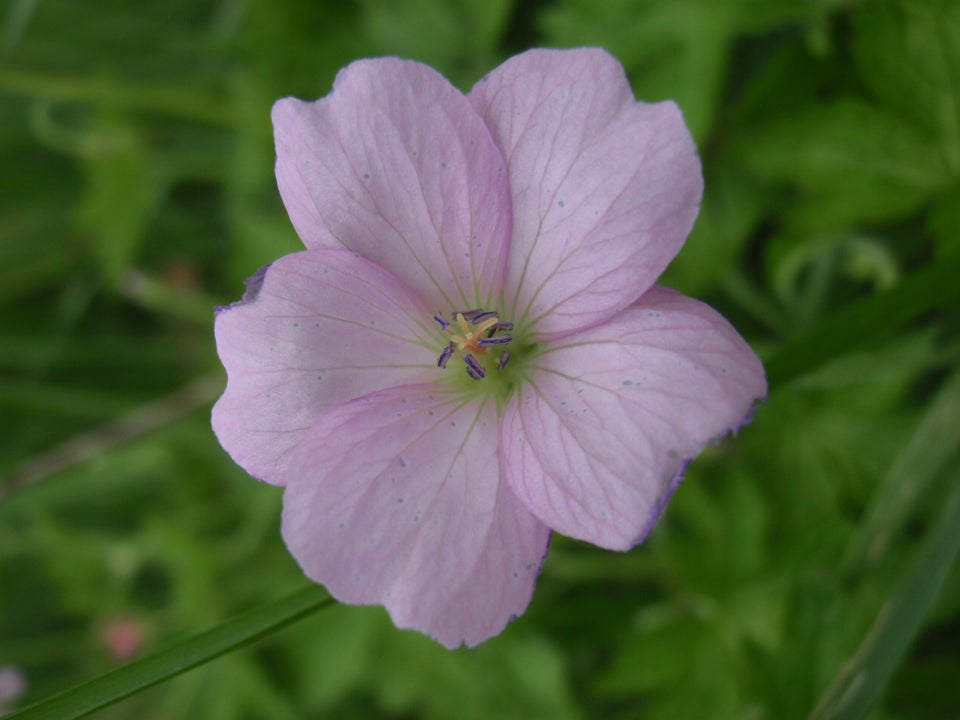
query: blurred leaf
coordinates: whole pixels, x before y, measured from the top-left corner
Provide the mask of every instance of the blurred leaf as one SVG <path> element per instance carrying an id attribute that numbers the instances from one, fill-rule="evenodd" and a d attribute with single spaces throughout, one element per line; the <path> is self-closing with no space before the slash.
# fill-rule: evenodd
<path id="1" fill-rule="evenodd" d="M 83 157 L 87 178 L 86 192 L 79 205 L 77 219 L 81 231 L 92 237 L 96 257 L 101 273 L 114 286 L 119 284 L 124 272 L 135 259 L 146 228 L 158 199 L 160 189 L 149 155 L 133 128 L 116 118 L 105 117 L 91 130 L 83 145 Z"/>
<path id="2" fill-rule="evenodd" d="M 10 170 L 0 174 L 0 307 L 40 288 L 47 290 L 58 285 L 62 278 L 75 268 L 81 253 L 80 244 L 63 235 L 76 193 L 74 187 L 75 169 L 62 158 L 38 148 L 24 138 L 16 138 L 0 133 L 0 140 L 22 140 L 11 149 L 0 145 L 4 166 Z M 0 129 L 5 126 L 0 117 Z M 44 188 L 41 194 L 36 188 Z"/>
<path id="3" fill-rule="evenodd" d="M 645 609 L 638 614 L 638 630 L 631 630 L 607 672 L 598 680 L 596 690 L 604 696 L 616 698 L 628 697 L 639 692 L 643 693 L 663 691 L 682 681 L 690 669 L 690 659 L 696 656 L 704 642 L 704 636 L 708 631 L 703 624 L 691 617 L 680 608 L 681 603 L 675 602 L 666 607 L 655 606 Z"/>
<path id="4" fill-rule="evenodd" d="M 148 85 L 141 82 L 127 84 L 118 80 L 71 74 L 58 75 L 0 66 L 0 92 L 57 101 L 106 102 L 116 106 L 148 111 L 191 119 L 218 125 L 230 125 L 230 118 L 228 109 L 223 102 L 204 94 L 173 86 Z M 71 67 L 70 72 L 75 74 L 76 69 Z"/>
<path id="5" fill-rule="evenodd" d="M 751 662 L 746 676 L 749 696 L 762 700 L 766 712 L 761 716 L 781 720 L 802 719 L 806 710 L 815 703 L 821 690 L 831 679 L 829 672 L 844 660 L 843 650 L 856 642 L 855 629 L 859 621 L 859 609 L 853 601 L 837 602 L 839 588 L 817 571 L 798 573 L 794 570 L 784 587 L 782 597 L 784 608 L 779 641 L 774 649 L 757 645 L 750 648 Z"/>
<path id="6" fill-rule="evenodd" d="M 944 384 L 927 408 L 921 420 L 909 440 L 896 457 L 882 481 L 866 516 L 860 523 L 843 564 L 843 569 L 849 574 L 861 573 L 887 554 L 895 536 L 915 508 L 917 503 L 960 450 L 960 373 L 955 373 Z"/>
<path id="7" fill-rule="evenodd" d="M 216 2 L 190 0 L 140 0 L 134 7 L 126 0 L 101 0 L 94 6 L 82 1 L 65 0 L 58 2 L 38 2 L 21 34 L 20 41 L 7 48 L 4 71 L 24 66 L 43 70 L 55 67 L 85 76 L 93 74 L 132 81 L 131 91 L 136 95 L 136 87 L 159 79 L 176 81 L 176 87 L 207 85 L 224 70 L 223 58 L 210 51 L 217 19 Z"/>
<path id="8" fill-rule="evenodd" d="M 333 604 L 333 600 L 319 586 L 310 586 L 282 600 L 250 612 L 147 658 L 142 659 L 79 686 L 65 691 L 8 716 L 9 720 L 67 720 L 81 717 L 212 660 L 226 653 L 260 639 L 291 623 Z"/>
<path id="9" fill-rule="evenodd" d="M 494 66 L 498 57 L 497 42 L 505 29 L 515 0 L 488 0 L 482 3 L 471 0 L 363 0 L 363 23 L 369 35 L 377 45 L 376 52 L 415 59 L 435 67 L 463 89 L 467 89 Z"/>
<path id="10" fill-rule="evenodd" d="M 828 105 L 812 106 L 774 122 L 759 131 L 750 132 L 738 140 L 737 147 L 751 168 L 765 178 L 796 183 L 803 190 L 799 200 L 790 212 L 793 224 L 807 231 L 842 228 L 853 222 L 889 220 L 903 216 L 919 207 L 930 193 L 941 189 L 949 180 L 940 150 L 929 142 L 929 136 L 894 113 L 856 98 L 846 98 Z"/>
<path id="11" fill-rule="evenodd" d="M 960 551 L 960 473 L 951 480 L 951 490 L 935 523 L 928 532 L 913 562 L 879 612 L 873 625 L 861 644 L 836 677 L 810 716 L 811 720 L 858 720 L 866 715 L 881 696 L 890 677 L 905 653 L 933 604 L 938 592 Z"/>
<path id="12" fill-rule="evenodd" d="M 328 716 L 351 694 L 364 689 L 369 669 L 377 654 L 377 634 L 386 625 L 380 610 L 339 605 L 308 620 L 302 626 L 303 632 L 295 634 L 288 650 L 292 675 L 299 695 L 310 716 Z M 325 638 L 323 642 L 316 642 L 317 637 Z"/>
<path id="13" fill-rule="evenodd" d="M 885 408 L 896 407 L 919 377 L 938 372 L 949 361 L 940 348 L 938 328 L 925 327 L 913 332 L 900 333 L 879 344 L 832 359 L 794 382 L 795 388 L 807 391 L 817 390 L 824 394 L 832 393 L 831 402 L 845 402 L 838 393 L 855 391 L 860 399 L 854 410 L 873 414 L 879 405 Z M 820 404 L 829 404 L 821 398 Z"/>
<path id="14" fill-rule="evenodd" d="M 929 218 L 929 226 L 936 239 L 937 252 L 941 256 L 948 256 L 954 254 L 960 254 L 960 182 L 957 182 L 946 192 L 936 199 Z"/>
<path id="15" fill-rule="evenodd" d="M 685 243 L 683 251 L 677 255 L 665 272 L 661 282 L 677 287 L 694 296 L 703 296 L 735 272 L 750 235 L 760 221 L 770 194 L 764 187 L 744 173 L 738 159 L 726 155 L 715 159 L 704 166 L 705 191 L 696 225 Z"/>
<path id="16" fill-rule="evenodd" d="M 222 658 L 216 663 L 199 668 L 187 676 L 180 676 L 163 688 L 163 694 L 149 702 L 137 703 L 125 713 L 118 714 L 119 718 L 135 717 L 139 720 L 165 720 L 169 718 L 201 718 L 205 720 L 237 720 L 241 718 L 263 718 L 271 720 L 297 720 L 299 716 L 291 699 L 275 687 L 262 663 L 247 653 L 237 653 Z M 124 706 L 116 706 L 119 711 Z"/>
<path id="17" fill-rule="evenodd" d="M 858 0 L 791 0 L 787 2 L 771 2 L 764 0 L 676 0 L 672 2 L 653 0 L 616 0 L 600 3 L 589 0 L 562 0 L 544 11 L 542 24 L 548 44 L 567 47 L 591 44 L 605 47 L 623 62 L 639 99 L 647 101 L 675 99 L 683 110 L 686 121 L 696 139 L 702 142 L 713 127 L 727 82 L 731 52 L 738 37 L 744 33 L 755 33 L 802 22 L 812 22 Z"/>
<path id="18" fill-rule="evenodd" d="M 614 0 L 600 4 L 590 0 L 564 0 L 545 10 L 542 23 L 547 44 L 568 47 L 588 44 L 604 46 L 624 64 L 638 98 L 648 102 L 669 99 L 677 101 L 695 138 L 703 140 L 712 124 L 722 90 L 727 68 L 729 49 L 735 33 L 739 9 L 737 2 L 716 2 L 712 0 L 680 0 L 664 3 L 653 0 Z"/>
<path id="19" fill-rule="evenodd" d="M 205 329 L 212 327 L 215 303 L 212 299 L 203 295 L 195 289 L 182 287 L 150 276 L 136 269 L 130 269 L 119 276 L 120 290 L 135 303 L 153 311 L 158 316 L 166 316 L 183 320 Z"/>
<path id="20" fill-rule="evenodd" d="M 740 0 L 741 12 L 741 27 L 752 32 L 767 30 L 789 23 L 795 23 L 816 21 L 830 13 L 859 4 L 863 0 L 782 0 L 773 3 L 766 0 Z"/>
<path id="21" fill-rule="evenodd" d="M 841 308 L 809 331 L 789 339 L 765 363 L 768 379 L 772 387 L 785 383 L 817 367 L 830 358 L 837 357 L 890 334 L 905 323 L 925 312 L 945 304 L 960 294 L 960 286 L 955 281 L 960 272 L 960 256 L 952 256 L 913 273 L 892 289 L 872 295 Z"/>
<path id="22" fill-rule="evenodd" d="M 886 290 L 894 287 L 900 278 L 900 262 L 885 238 L 864 233 L 847 232 L 808 236 L 778 235 L 768 241 L 764 257 L 768 281 L 782 311 L 782 323 L 772 328 L 780 335 L 791 335 L 810 326 L 832 312 L 845 298 L 837 293 L 853 294 L 851 285 L 864 286 L 854 291 L 859 295 L 865 290 Z"/>
<path id="23" fill-rule="evenodd" d="M 481 672 L 474 677 L 484 678 L 489 689 L 483 698 L 478 715 L 506 720 L 532 720 L 537 717 L 546 720 L 571 720 L 579 717 L 566 675 L 566 663 L 558 648 L 545 638 L 535 635 L 519 634 L 508 638 L 494 651 L 478 659 Z M 457 714 L 458 708 L 454 705 L 447 710 L 449 717 Z"/>
<path id="24" fill-rule="evenodd" d="M 723 718 L 735 716 L 740 686 L 738 675 L 741 670 L 736 653 L 723 629 L 712 615 L 697 617 L 681 611 L 669 625 L 638 633 L 631 633 L 625 649 L 596 688 L 597 694 L 634 708 L 643 707 L 642 717 L 651 720 L 702 720 L 706 718 Z M 638 717 L 627 712 L 623 717 Z M 684 687 L 682 692 L 676 692 L 678 686 Z"/>
<path id="25" fill-rule="evenodd" d="M 328 93 L 338 69 L 358 58 L 373 54 L 371 40 L 357 28 L 361 14 L 358 2 L 304 2 L 296 0 L 245 0 L 226 6 L 233 8 L 236 35 L 230 40 L 238 46 L 238 55 L 244 62 L 243 72 L 229 74 L 235 98 L 238 86 L 243 92 L 256 87 L 258 99 L 267 98 L 260 120 L 269 132 L 269 107 L 276 98 L 290 95 L 312 100 Z M 241 113 L 249 113 L 247 108 L 240 107 Z M 250 100 L 241 96 L 241 103 Z M 249 121 L 249 114 L 242 118 Z"/>
<path id="26" fill-rule="evenodd" d="M 874 0 L 865 4 L 853 14 L 854 43 L 853 47 L 860 75 L 876 96 L 914 121 L 928 142 L 942 153 L 943 162 L 955 176 L 960 173 L 960 44 L 957 39 L 960 22 L 960 5 L 954 0 Z"/>

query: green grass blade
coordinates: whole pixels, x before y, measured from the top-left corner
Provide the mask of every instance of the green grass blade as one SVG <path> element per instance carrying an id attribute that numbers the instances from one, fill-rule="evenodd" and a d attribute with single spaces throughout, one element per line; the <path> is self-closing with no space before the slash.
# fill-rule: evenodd
<path id="1" fill-rule="evenodd" d="M 860 646 L 841 670 L 811 715 L 809 720 L 858 720 L 866 715 L 881 695 L 889 679 L 929 611 L 960 550 L 960 476 L 958 476 L 936 523 L 929 532 L 909 569 L 884 605 Z"/>
<path id="2" fill-rule="evenodd" d="M 879 340 L 923 313 L 947 303 L 960 294 L 960 284 L 955 281 L 960 274 L 960 255 L 945 258 L 914 273 L 890 290 L 870 296 L 839 309 L 814 328 L 789 340 L 771 357 L 764 362 L 771 387 L 782 384 L 814 369 L 826 361 L 852 351 L 872 341 Z"/>
<path id="3" fill-rule="evenodd" d="M 859 525 L 843 564 L 844 573 L 852 579 L 880 560 L 886 553 L 919 499 L 924 496 L 937 477 L 941 476 L 950 461 L 960 449 L 960 423 L 957 418 L 960 405 L 960 372 L 956 372 L 943 385 L 931 402 L 910 439 L 893 461 L 864 519 Z"/>
<path id="4" fill-rule="evenodd" d="M 78 718 L 117 702 L 134 694 L 266 636 L 289 624 L 335 603 L 324 590 L 317 586 L 311 586 L 268 606 L 256 609 L 154 655 L 137 661 L 34 704 L 16 713 L 6 716 L 7 720 L 67 720 Z"/>

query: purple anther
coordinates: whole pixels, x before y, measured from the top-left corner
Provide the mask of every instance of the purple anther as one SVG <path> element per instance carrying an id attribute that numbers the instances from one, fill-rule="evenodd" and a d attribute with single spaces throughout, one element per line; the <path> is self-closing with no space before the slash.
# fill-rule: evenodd
<path id="1" fill-rule="evenodd" d="M 497 317 L 497 312 L 487 311 L 485 312 L 481 311 L 470 319 L 473 324 L 477 325 L 488 319 Z"/>
<path id="2" fill-rule="evenodd" d="M 444 348 L 439 357 L 437 363 L 438 367 L 445 368 L 449 360 L 453 353 L 453 347 L 452 343 Z"/>
<path id="3" fill-rule="evenodd" d="M 498 363 L 498 369 L 502 371 L 507 364 L 510 356 L 508 351 L 504 351 L 500 356 Z"/>
<path id="4" fill-rule="evenodd" d="M 471 354 L 467 354 L 464 358 L 467 368 L 466 368 L 469 375 L 475 380 L 479 380 L 485 377 L 485 370 Z"/>
<path id="5" fill-rule="evenodd" d="M 484 338 L 477 341 L 477 346 L 484 347 L 509 344 L 512 340 L 512 335 L 506 334 L 497 336 Z"/>
<path id="6" fill-rule="evenodd" d="M 445 330 L 449 327 L 449 323 L 445 321 L 441 313 L 438 312 L 433 318 L 437 323 L 440 327 L 441 330 Z"/>
<path id="7" fill-rule="evenodd" d="M 458 314 L 462 314 L 465 319 L 471 322 L 475 322 L 475 317 L 486 312 L 482 309 L 470 309 L 472 310 L 458 311 L 455 312 L 451 315 L 455 318 Z"/>
<path id="8" fill-rule="evenodd" d="M 492 334 L 499 331 L 512 331 L 514 328 L 514 324 L 510 322 L 498 322 L 490 328 L 490 333 Z"/>

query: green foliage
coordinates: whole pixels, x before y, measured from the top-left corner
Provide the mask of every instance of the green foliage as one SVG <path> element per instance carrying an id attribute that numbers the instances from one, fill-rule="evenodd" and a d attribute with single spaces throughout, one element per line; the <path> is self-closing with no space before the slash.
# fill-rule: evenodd
<path id="1" fill-rule="evenodd" d="M 960 284 L 960 4 L 952 0 L 544 0 L 533 2 L 462 0 L 144 0 L 13 0 L 0 11 L 0 574 L 0 664 L 21 667 L 31 684 L 25 698 L 0 701 L 0 713 L 92 680 L 27 717 L 70 717 L 99 706 L 98 718 L 586 718 L 696 720 L 874 717 L 922 720 L 960 716 L 958 474 L 960 470 Z M 211 337 L 212 307 L 238 298 L 244 276 L 299 245 L 276 193 L 269 110 L 278 96 L 324 96 L 340 67 L 359 57 L 389 53 L 425 60 L 465 89 L 500 60 L 529 46 L 604 45 L 622 60 L 640 99 L 677 99 L 699 142 L 707 187 L 697 227 L 663 281 L 715 304 L 747 337 L 766 360 L 772 393 L 751 424 L 698 458 L 649 541 L 622 556 L 556 537 L 530 610 L 499 637 L 475 649 L 449 652 L 416 633 L 396 630 L 381 609 L 334 606 L 188 673 L 178 673 L 308 613 L 323 591 L 291 596 L 305 581 L 278 536 L 280 492 L 247 478 L 226 457 L 209 431 L 208 410 L 224 383 Z"/>

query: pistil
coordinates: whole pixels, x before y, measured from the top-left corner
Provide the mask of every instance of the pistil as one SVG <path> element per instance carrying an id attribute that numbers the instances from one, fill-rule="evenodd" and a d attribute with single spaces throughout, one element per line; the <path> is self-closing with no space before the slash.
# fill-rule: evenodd
<path id="1" fill-rule="evenodd" d="M 452 321 L 448 322 L 441 313 L 437 313 L 433 318 L 440 328 L 449 334 L 449 343 L 443 348 L 437 362 L 438 367 L 445 368 L 450 358 L 455 355 L 463 359 L 469 376 L 475 380 L 480 380 L 485 377 L 488 369 L 481 360 L 490 355 L 492 350 L 508 345 L 513 339 L 512 333 L 513 324 L 509 322 L 501 322 L 497 313 L 479 308 L 451 313 Z M 509 359 L 509 353 L 504 349 L 497 357 L 496 366 L 497 370 L 503 370 Z"/>

